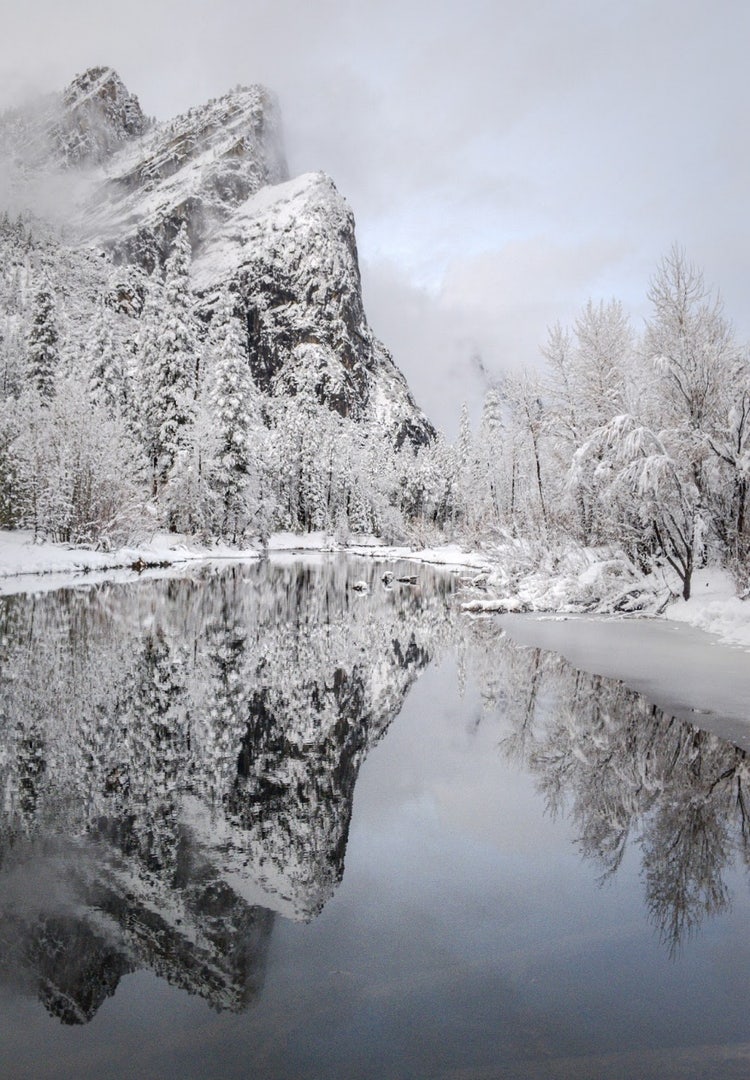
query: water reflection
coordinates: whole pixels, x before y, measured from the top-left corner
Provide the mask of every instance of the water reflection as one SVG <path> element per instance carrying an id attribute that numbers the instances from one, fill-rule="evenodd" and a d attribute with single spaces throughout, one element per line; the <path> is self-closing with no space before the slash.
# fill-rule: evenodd
<path id="1" fill-rule="evenodd" d="M 648 912 L 672 953 L 708 917 L 727 908 L 729 867 L 748 863 L 747 760 L 744 751 L 664 714 L 621 684 L 580 673 L 559 657 L 513 644 L 491 620 L 468 622 L 451 602 L 451 576 L 422 570 L 418 586 L 384 587 L 380 567 L 333 562 L 205 570 L 179 578 L 7 599 L 0 604 L 0 966 L 3 978 L 36 995 L 66 1025 L 88 1022 L 126 974 L 145 968 L 221 1010 L 245 1010 L 263 989 L 271 936 L 278 916 L 306 922 L 320 912 L 342 878 L 355 783 L 364 757 L 389 727 L 418 673 L 448 646 L 459 655 L 459 678 L 479 681 L 486 710 L 501 711 L 507 730 L 499 753 L 533 775 L 551 813 L 571 816 L 583 856 L 598 863 L 603 881 L 618 872 L 629 845 L 638 852 Z M 355 591 L 351 583 L 365 578 L 370 591 Z"/>
<path id="2" fill-rule="evenodd" d="M 260 989 L 275 915 L 307 921 L 320 911 L 342 876 L 355 780 L 362 759 L 398 712 L 409 686 L 448 634 L 447 577 L 432 581 L 430 588 L 385 589 L 376 567 L 370 567 L 371 592 L 353 592 L 351 566 L 336 564 L 245 568 L 202 572 L 191 578 L 6 599 L 0 608 L 2 647 L 0 685 L 0 866 L 2 873 L 0 943 L 5 976 L 32 982 L 47 1009 L 67 1024 L 88 1021 L 126 973 L 145 967 L 221 1009 L 242 1010 Z"/>
<path id="3" fill-rule="evenodd" d="M 574 821 L 582 854 L 600 865 L 602 883 L 619 870 L 629 844 L 638 848 L 648 914 L 672 954 L 706 918 L 726 910 L 730 900 L 725 876 L 736 863 L 747 868 L 750 858 L 748 807 L 750 768 L 746 752 L 710 733 L 670 717 L 621 683 L 578 671 L 558 655 L 517 645 L 498 635 L 491 622 L 472 624 L 473 655 L 487 708 L 503 708 L 511 731 L 501 745 L 505 755 L 533 773 L 551 814 L 566 814 Z"/>

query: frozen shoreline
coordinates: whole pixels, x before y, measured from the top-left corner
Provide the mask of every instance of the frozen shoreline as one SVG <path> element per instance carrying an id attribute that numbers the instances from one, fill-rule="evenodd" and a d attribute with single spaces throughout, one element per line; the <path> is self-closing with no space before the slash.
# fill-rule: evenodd
<path id="1" fill-rule="evenodd" d="M 176 570 L 191 563 L 223 561 L 248 562 L 262 559 L 264 552 L 258 547 L 239 549 L 223 546 L 203 546 L 191 539 L 158 532 L 149 543 L 106 552 L 46 542 L 34 544 L 31 531 L 0 530 L 0 596 L 28 592 L 50 591 L 58 588 L 109 581 L 128 581 Z M 405 560 L 460 571 L 478 572 L 492 567 L 492 559 L 481 551 L 467 552 L 456 544 L 420 549 L 384 545 L 373 537 L 345 547 L 336 544 L 324 533 L 276 533 L 269 539 L 268 554 L 271 558 L 307 553 L 318 554 L 340 553 L 350 556 L 373 558 L 387 562 Z M 715 635 L 724 643 L 742 646 L 750 652 L 750 600 L 740 600 L 730 576 L 722 570 L 710 569 L 696 572 L 693 584 L 693 595 L 689 601 L 676 600 L 660 618 L 686 624 Z M 490 600 L 479 614 L 494 615 L 507 613 L 508 608 L 496 608 Z"/>
<path id="2" fill-rule="evenodd" d="M 509 637 L 520 645 L 560 654 L 578 670 L 623 682 L 669 715 L 714 733 L 750 752 L 750 660 L 744 647 L 717 640 L 685 622 L 660 617 L 638 618 L 627 616 L 548 615 L 533 613 L 498 616 L 498 623 Z"/>
<path id="3" fill-rule="evenodd" d="M 177 569 L 188 564 L 220 561 L 247 562 L 260 560 L 265 553 L 258 547 L 239 549 L 222 545 L 204 546 L 186 538 L 167 534 L 156 534 L 150 543 L 105 552 L 48 542 L 34 543 L 31 530 L 0 530 L 0 595 L 43 591 L 104 581 L 125 581 Z M 374 540 L 344 547 L 335 544 L 323 533 L 302 534 L 276 533 L 269 539 L 268 554 L 271 558 L 297 554 L 326 554 L 339 553 L 388 561 L 407 560 L 459 570 L 477 570 L 487 565 L 487 557 L 477 553 L 466 553 L 457 545 L 421 550 L 383 545 Z"/>

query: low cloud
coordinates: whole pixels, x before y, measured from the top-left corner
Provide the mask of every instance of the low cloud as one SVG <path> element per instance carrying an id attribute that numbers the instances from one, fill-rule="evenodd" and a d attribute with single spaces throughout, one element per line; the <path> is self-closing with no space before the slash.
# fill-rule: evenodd
<path id="1" fill-rule="evenodd" d="M 592 5 L 588 0 L 542 0 L 533 6 L 469 0 L 459 9 L 447 0 L 369 3 L 364 0 L 262 0 L 247 6 L 231 0 L 165 0 L 158 4 L 41 0 L 8 8 L 0 41 L 0 107 L 15 104 L 27 89 L 58 90 L 92 63 L 114 65 L 148 114 L 164 120 L 239 83 L 262 82 L 278 92 L 283 112 L 291 170 L 325 169 L 355 211 L 370 320 L 402 364 L 421 402 L 437 421 L 450 426 L 460 398 L 477 394 L 470 358 L 478 351 L 490 373 L 518 364 L 536 362 L 550 322 L 571 320 L 588 296 L 618 296 L 640 323 L 648 279 L 662 253 L 678 241 L 721 289 L 742 333 L 750 332 L 746 306 L 750 233 L 745 205 L 750 179 L 750 153 L 743 137 L 750 98 L 745 51 L 750 27 L 750 8 L 729 0 L 664 0 L 659 4 Z"/>
<path id="2" fill-rule="evenodd" d="M 363 264 L 365 302 L 374 331 L 383 339 L 406 374 L 422 407 L 447 434 L 455 435 L 462 403 L 466 401 L 477 418 L 487 384 L 509 371 L 543 366 L 541 351 L 551 324 L 572 322 L 589 297 L 607 299 L 613 294 L 606 284 L 621 275 L 627 248 L 621 244 L 592 243 L 570 248 L 551 245 L 542 237 L 512 243 L 503 248 L 452 262 L 439 288 L 432 290 L 413 285 L 399 265 L 382 261 Z"/>

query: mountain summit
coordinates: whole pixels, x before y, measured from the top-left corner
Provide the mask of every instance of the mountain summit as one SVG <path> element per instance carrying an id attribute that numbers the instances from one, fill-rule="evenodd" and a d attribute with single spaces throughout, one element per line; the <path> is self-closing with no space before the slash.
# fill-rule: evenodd
<path id="1" fill-rule="evenodd" d="M 137 98 L 128 91 L 118 74 L 111 68 L 95 67 L 76 77 L 62 95 L 62 115 L 52 134 L 55 149 L 63 162 L 72 165 L 85 162 L 99 162 L 105 160 L 127 140 L 144 134 L 150 126 L 149 120 L 143 113 Z"/>
<path id="2" fill-rule="evenodd" d="M 150 124 L 115 72 L 97 67 L 76 78 L 63 95 L 66 140 L 65 162 L 98 162 L 80 217 L 80 233 L 85 242 L 106 252 L 116 264 L 134 264 L 150 274 L 165 263 L 179 229 L 185 224 L 192 248 L 194 289 L 199 310 L 209 322 L 218 296 L 228 289 L 247 329 L 247 344 L 253 375 L 262 392 L 275 396 L 298 393 L 302 386 L 313 387 L 318 400 L 345 417 L 376 425 L 399 446 L 406 439 L 417 445 L 432 441 L 434 429 L 416 406 L 405 381 L 386 348 L 373 336 L 363 309 L 353 214 L 329 178 L 318 172 L 289 180 L 277 98 L 262 86 L 239 87 L 166 123 Z"/>
<path id="3" fill-rule="evenodd" d="M 129 541 L 158 527 L 233 544 L 262 541 L 274 530 L 324 531 L 345 539 L 353 533 L 402 539 L 416 518 L 451 512 L 445 490 L 455 471 L 387 349 L 374 335 L 364 312 L 353 213 L 330 178 L 319 172 L 289 177 L 277 97 L 263 86 L 238 87 L 165 123 L 151 120 L 114 70 L 97 66 L 77 76 L 66 90 L 0 116 L 0 503 L 0 522 L 57 540 L 109 545 Z"/>

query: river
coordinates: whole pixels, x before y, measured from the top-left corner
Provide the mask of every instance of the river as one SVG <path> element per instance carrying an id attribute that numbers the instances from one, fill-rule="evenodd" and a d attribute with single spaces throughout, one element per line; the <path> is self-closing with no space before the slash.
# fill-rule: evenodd
<path id="1" fill-rule="evenodd" d="M 401 563 L 388 569 L 417 581 L 383 584 L 384 565 L 335 556 L 207 568 L 158 579 L 5 597 L 0 606 L 0 1075 L 9 1078 L 405 1078 L 413 1079 L 746 1077 L 750 1072 L 750 927 L 748 783 L 741 659 L 691 637 L 689 670 L 701 663 L 735 691 L 692 699 L 684 677 L 662 686 L 644 658 L 660 652 L 669 673 L 682 663 L 680 644 L 660 645 L 661 623 L 632 623 L 608 644 L 597 634 L 597 655 L 584 627 L 470 618 L 459 611 L 451 573 Z"/>

